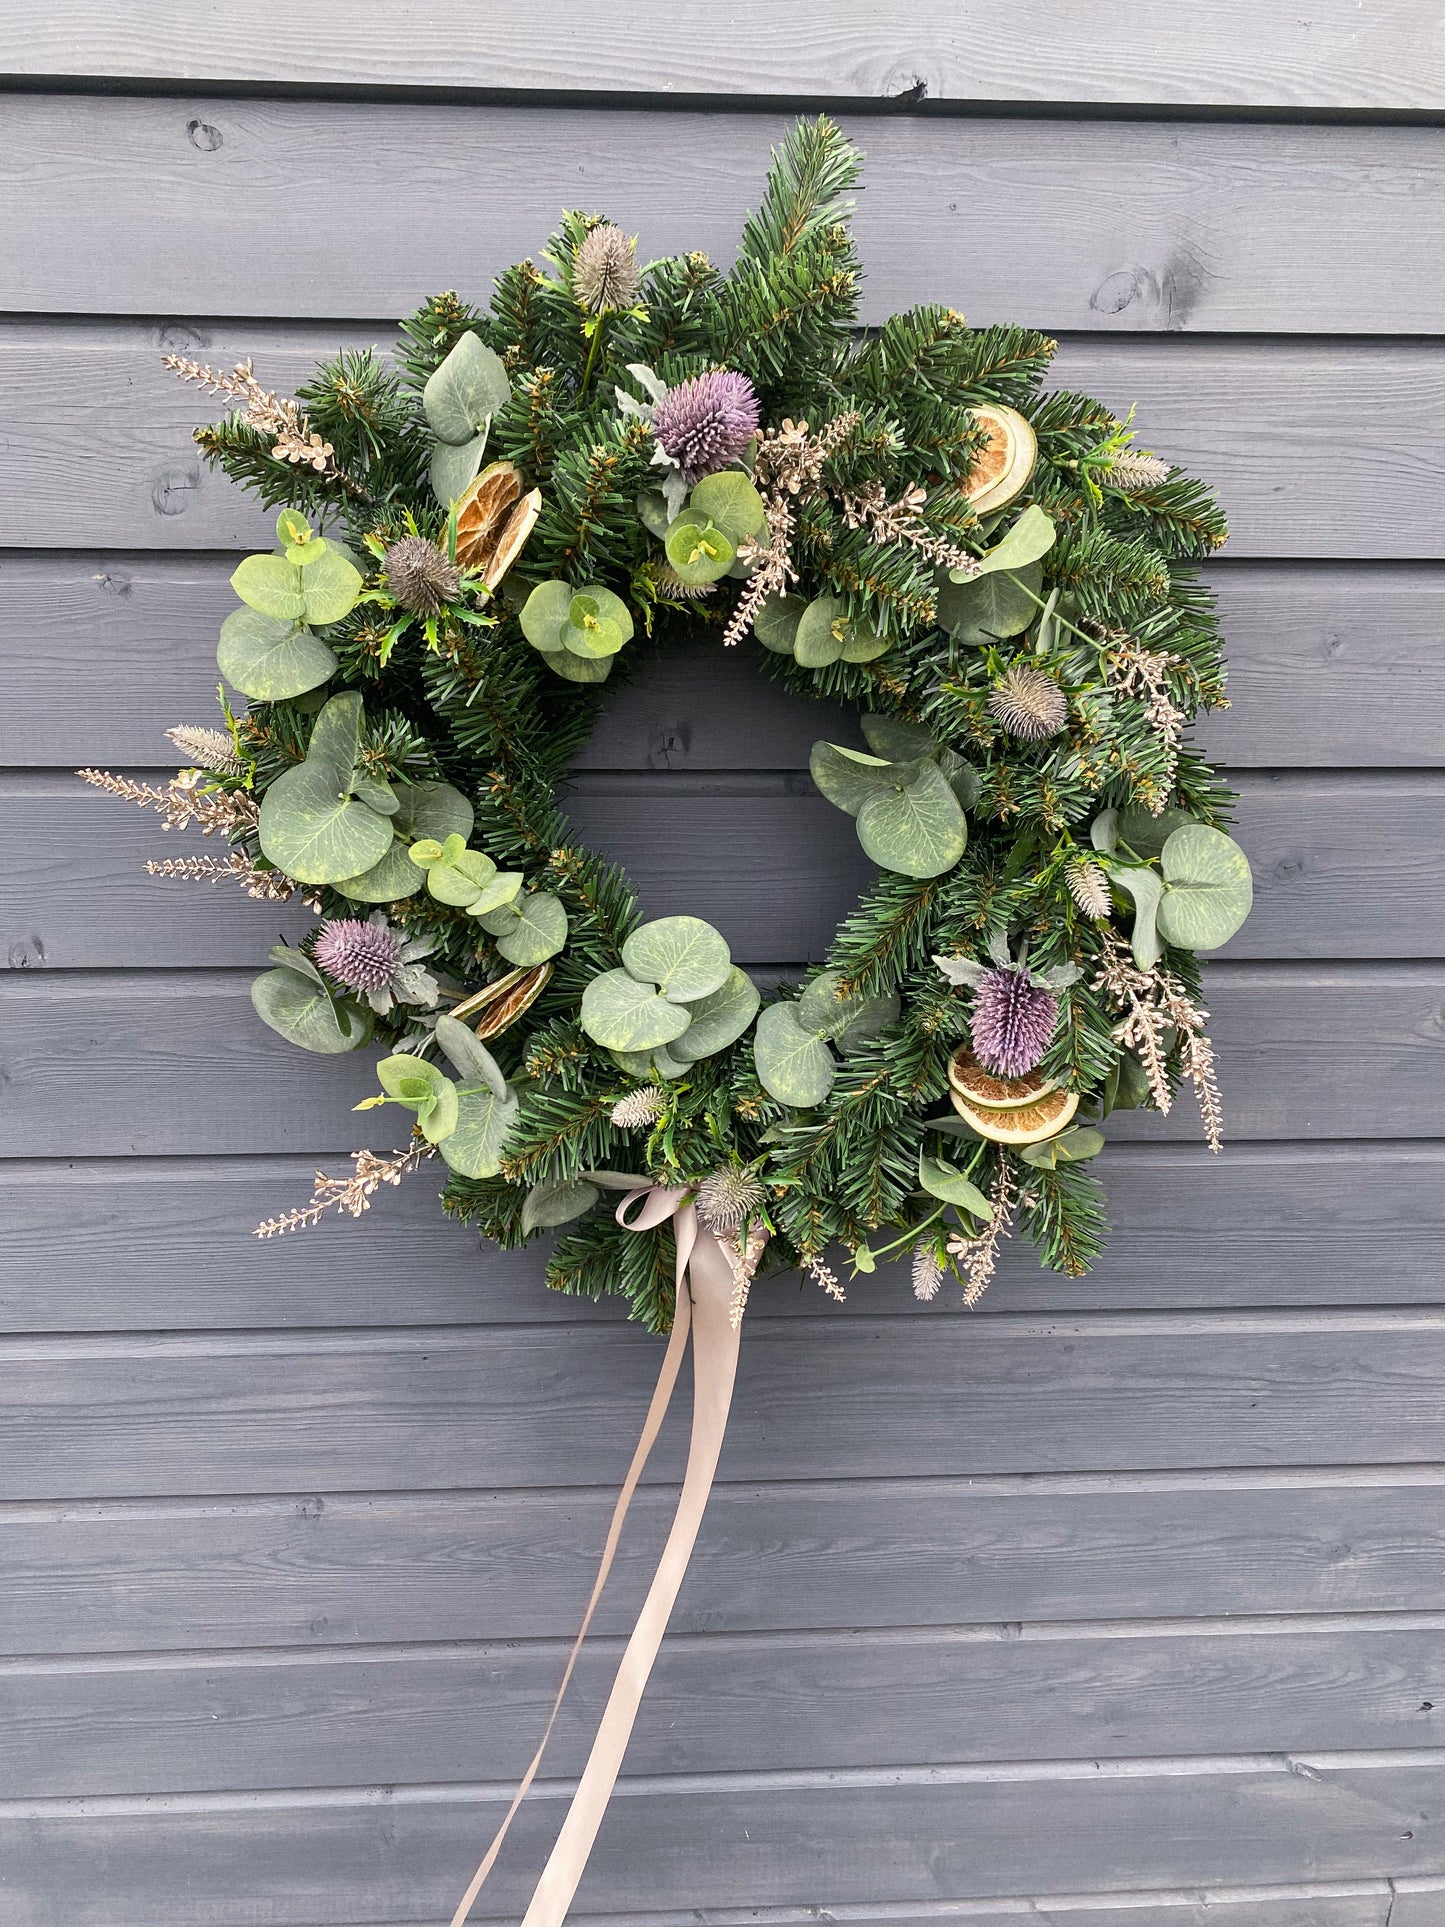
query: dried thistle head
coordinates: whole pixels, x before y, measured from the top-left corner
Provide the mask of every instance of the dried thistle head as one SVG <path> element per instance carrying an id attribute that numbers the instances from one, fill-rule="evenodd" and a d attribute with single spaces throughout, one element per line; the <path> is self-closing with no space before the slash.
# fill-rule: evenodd
<path id="1" fill-rule="evenodd" d="M 971 1021 L 973 1049 L 981 1065 L 996 1076 L 1014 1079 L 1037 1067 L 1046 1052 L 1057 1023 L 1058 1003 L 1054 995 L 1034 978 L 1027 968 L 1012 967 L 984 970 L 978 984 Z"/>
<path id="2" fill-rule="evenodd" d="M 1066 726 L 1068 719 L 1068 702 L 1057 682 L 1043 672 L 1023 663 L 1015 663 L 1001 674 L 994 683 L 988 698 L 988 710 L 1008 733 L 1026 741 L 1041 741 L 1055 735 Z"/>
<path id="3" fill-rule="evenodd" d="M 764 1188 L 754 1172 L 740 1166 L 724 1166 L 704 1180 L 698 1190 L 695 1201 L 698 1217 L 707 1228 L 715 1232 L 735 1232 L 762 1208 L 765 1200 Z"/>
<path id="4" fill-rule="evenodd" d="M 383 567 L 390 592 L 396 601 L 414 615 L 431 617 L 457 596 L 460 586 L 459 571 L 444 552 L 432 542 L 421 536 L 406 536 L 391 544 L 385 552 Z"/>
<path id="5" fill-rule="evenodd" d="M 636 259 L 636 238 L 626 236 L 615 224 L 607 223 L 593 229 L 578 248 L 574 261 L 572 283 L 578 304 L 593 315 L 629 307 L 638 293 L 639 277 Z"/>

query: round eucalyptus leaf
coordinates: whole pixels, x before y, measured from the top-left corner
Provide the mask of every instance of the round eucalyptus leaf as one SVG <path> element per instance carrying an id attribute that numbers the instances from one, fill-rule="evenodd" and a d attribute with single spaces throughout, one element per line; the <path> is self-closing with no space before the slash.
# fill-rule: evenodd
<path id="1" fill-rule="evenodd" d="M 445 856 L 428 866 L 426 876 L 427 892 L 436 900 L 455 908 L 468 908 L 497 874 L 495 862 L 483 852 L 464 849 L 449 859 Z"/>
<path id="2" fill-rule="evenodd" d="M 568 617 L 560 632 L 564 647 L 581 657 L 604 657 L 616 654 L 633 635 L 633 623 L 626 602 L 600 585 L 573 594 L 568 607 Z"/>
<path id="3" fill-rule="evenodd" d="M 256 701 L 273 702 L 286 700 L 323 685 L 334 674 L 339 662 L 332 650 L 301 624 L 266 615 L 249 607 L 234 611 L 222 624 L 217 650 L 217 662 L 223 676 L 237 690 Z"/>
<path id="4" fill-rule="evenodd" d="M 647 531 L 660 540 L 665 537 L 672 518 L 668 509 L 666 498 L 660 489 L 645 489 L 638 495 L 636 504 L 639 517 Z"/>
<path id="5" fill-rule="evenodd" d="M 895 991 L 881 995 L 851 1000 L 847 1007 L 850 1011 L 842 1028 L 835 1033 L 833 1041 L 844 1056 L 849 1056 L 873 1041 L 898 1020 L 901 1013 L 901 999 Z"/>
<path id="6" fill-rule="evenodd" d="M 625 970 L 640 981 L 656 985 L 661 995 L 673 1003 L 692 1003 L 719 990 L 728 979 L 731 963 L 729 947 L 719 932 L 704 920 L 690 916 L 675 916 L 644 923 L 626 940 L 621 953 Z"/>
<path id="7" fill-rule="evenodd" d="M 667 1081 L 683 1076 L 692 1068 L 691 1064 L 676 1057 L 670 1047 L 658 1046 L 651 1050 L 630 1052 L 613 1050 L 610 1054 L 623 1070 L 636 1077 L 655 1078 Z"/>
<path id="8" fill-rule="evenodd" d="M 555 955 L 565 946 L 568 928 L 566 909 L 556 896 L 544 891 L 517 898 L 506 907 L 515 913 L 515 920 L 510 930 L 496 939 L 496 948 L 501 956 L 516 967 L 532 968 Z"/>
<path id="9" fill-rule="evenodd" d="M 838 991 L 844 979 L 840 970 L 826 970 L 809 983 L 792 1008 L 801 1027 L 830 1038 L 846 1026 L 849 1006 L 856 1000 L 839 998 Z"/>
<path id="10" fill-rule="evenodd" d="M 857 816 L 866 802 L 911 781 L 921 766 L 916 763 L 898 764 L 882 758 L 821 741 L 812 746 L 809 767 L 812 780 L 826 799 L 850 815 Z"/>
<path id="11" fill-rule="evenodd" d="M 339 620 L 351 610 L 363 588 L 363 577 L 345 555 L 328 544 L 321 555 L 300 575 L 304 619 L 309 625 L 322 626 Z"/>
<path id="12" fill-rule="evenodd" d="M 577 1219 L 596 1204 L 601 1194 L 598 1187 L 581 1179 L 548 1182 L 531 1187 L 524 1202 L 520 1220 L 521 1233 L 526 1236 L 537 1230 L 554 1228 Z"/>
<path id="13" fill-rule="evenodd" d="M 978 772 L 955 751 L 945 746 L 938 754 L 938 765 L 962 806 L 967 810 L 976 804 L 981 790 L 981 780 Z"/>
<path id="14" fill-rule="evenodd" d="M 799 621 L 808 603 L 794 594 L 768 597 L 758 608 L 753 621 L 754 632 L 761 645 L 771 652 L 783 655 L 792 655 Z"/>
<path id="15" fill-rule="evenodd" d="M 260 845 L 268 860 L 284 873 L 302 883 L 323 884 L 361 876 L 381 861 L 393 844 L 392 822 L 338 789 L 335 771 L 309 760 L 281 774 L 269 785 L 262 802 L 258 827 Z"/>
<path id="16" fill-rule="evenodd" d="M 498 413 L 510 396 L 510 382 L 502 361 L 473 330 L 463 334 L 425 383 L 422 398 L 423 412 L 433 433 L 443 442 L 458 444 L 469 442 L 486 421 Z"/>
<path id="17" fill-rule="evenodd" d="M 613 657 L 587 658 L 576 654 L 565 647 L 556 652 L 542 651 L 543 660 L 559 677 L 576 683 L 595 684 L 606 680 L 611 672 Z"/>
<path id="18" fill-rule="evenodd" d="M 526 879 L 522 872 L 497 872 L 483 886 L 479 894 L 464 906 L 470 915 L 481 918 L 501 909 L 515 905 Z M 507 935 L 516 927 L 516 920 L 508 918 L 501 929 L 492 934 Z"/>
<path id="19" fill-rule="evenodd" d="M 1252 905 L 1252 879 L 1248 859 L 1238 844 L 1224 832 L 1193 822 L 1174 831 L 1164 844 L 1161 861 L 1165 887 L 1157 918 L 1159 931 L 1167 942 L 1197 951 L 1212 951 L 1227 942 L 1245 922 Z"/>
<path id="20" fill-rule="evenodd" d="M 836 1076 L 836 1062 L 822 1039 L 799 1023 L 793 1006 L 785 1003 L 768 1006 L 758 1017 L 753 1044 L 755 1066 L 762 1085 L 778 1101 L 795 1108 L 809 1108 L 825 1101 Z"/>
<path id="21" fill-rule="evenodd" d="M 845 639 L 850 627 L 847 605 L 841 599 L 824 596 L 809 602 L 798 621 L 793 652 L 797 661 L 806 668 L 821 668 L 838 661 L 843 656 Z"/>
<path id="22" fill-rule="evenodd" d="M 867 662 L 875 660 L 888 652 L 893 646 L 890 639 L 862 624 L 854 623 L 845 632 L 842 651 L 842 660 L 853 663 Z"/>
<path id="23" fill-rule="evenodd" d="M 489 436 L 485 430 L 466 441 L 456 444 L 439 440 L 433 447 L 429 465 L 429 482 L 436 500 L 447 508 L 468 488 L 479 472 Z"/>
<path id="24" fill-rule="evenodd" d="M 357 691 L 345 691 L 330 698 L 319 712 L 307 746 L 306 761 L 317 769 L 324 769 L 335 777 L 337 789 L 351 792 L 360 751 L 361 732 L 364 720 L 363 698 Z"/>
<path id="25" fill-rule="evenodd" d="M 1096 815 L 1090 826 L 1090 840 L 1093 848 L 1103 854 L 1112 855 L 1118 850 L 1120 810 L 1109 807 Z"/>
<path id="26" fill-rule="evenodd" d="M 251 985 L 251 1002 L 264 1023 L 290 1042 L 318 1054 L 340 1054 L 359 1048 L 371 1034 L 370 1016 L 344 1000 L 334 999 L 326 990 L 290 968 L 277 968 L 260 974 Z"/>
<path id="27" fill-rule="evenodd" d="M 716 991 L 690 1004 L 691 1022 L 686 1031 L 669 1046 L 669 1058 L 687 1064 L 714 1054 L 728 1047 L 744 1034 L 759 1009 L 760 994 L 752 981 L 739 966 L 731 966 L 726 980 Z"/>
<path id="28" fill-rule="evenodd" d="M 946 778 L 935 765 L 925 763 L 907 786 L 871 797 L 857 813 L 858 837 L 866 854 L 884 870 L 924 879 L 943 874 L 959 861 L 967 845 L 967 824 L 964 812 Z"/>
<path id="29" fill-rule="evenodd" d="M 1038 611 L 1037 597 L 1042 584 L 1042 568 L 1035 562 L 1016 571 L 987 574 L 956 585 L 945 580 L 938 591 L 937 624 L 961 643 L 978 646 L 1019 634 L 1029 627 Z"/>
<path id="30" fill-rule="evenodd" d="M 1115 817 L 1114 833 L 1117 847 L 1124 846 L 1142 860 L 1147 861 L 1160 857 L 1165 844 L 1174 831 L 1192 824 L 1194 820 L 1185 809 L 1167 808 L 1157 817 L 1145 810 L 1131 808 L 1112 813 Z"/>
<path id="31" fill-rule="evenodd" d="M 1139 970 L 1150 970 L 1159 960 L 1162 950 L 1157 928 L 1157 919 L 1163 888 L 1159 875 L 1149 866 L 1116 865 L 1110 871 L 1110 883 L 1133 899 L 1135 911 L 1131 942 L 1134 958 Z"/>
<path id="32" fill-rule="evenodd" d="M 532 645 L 545 653 L 562 651 L 565 647 L 563 632 L 569 623 L 571 606 L 575 592 L 569 584 L 561 581 L 547 581 L 532 590 L 521 612 L 520 623 L 524 636 Z"/>
<path id="33" fill-rule="evenodd" d="M 459 1090 L 457 1097 L 457 1117 L 454 1129 L 438 1143 L 441 1156 L 450 1168 L 462 1176 L 479 1180 L 499 1173 L 507 1139 L 516 1120 L 519 1106 L 517 1097 L 510 1093 L 502 1099 L 484 1085 Z"/>
<path id="34" fill-rule="evenodd" d="M 393 821 L 398 832 L 410 837 L 436 840 L 443 843 L 453 834 L 460 835 L 465 843 L 474 825 L 473 806 L 462 792 L 444 781 L 431 780 L 410 784 L 400 784 L 397 788 L 397 809 Z"/>
<path id="35" fill-rule="evenodd" d="M 274 554 L 259 554 L 246 557 L 232 574 L 231 585 L 241 600 L 262 614 L 283 621 L 299 621 L 305 618 L 305 599 L 301 591 L 301 571 L 282 556 Z"/>
<path id="36" fill-rule="evenodd" d="M 582 1027 L 595 1041 L 615 1051 L 648 1052 L 679 1038 L 689 1026 L 690 1016 L 686 1008 L 662 998 L 650 985 L 640 982 L 625 969 L 612 969 L 589 982 L 582 996 L 580 1012 Z"/>
<path id="37" fill-rule="evenodd" d="M 277 540 L 285 547 L 303 546 L 315 539 L 307 519 L 293 508 L 282 509 L 277 519 L 276 530 Z"/>
<path id="38" fill-rule="evenodd" d="M 492 1055 L 467 1024 L 447 1014 L 437 1017 L 435 1032 L 438 1044 L 464 1083 L 481 1083 L 500 1099 L 507 1095 L 506 1080 Z"/>
<path id="39" fill-rule="evenodd" d="M 1055 543 L 1056 528 L 1052 519 L 1038 504 L 1031 504 L 1023 512 L 1004 537 L 979 560 L 980 576 L 1001 570 L 1016 571 L 1040 560 Z"/>
<path id="40" fill-rule="evenodd" d="M 720 580 L 729 570 L 735 558 L 735 546 L 720 529 L 698 517 L 696 511 L 684 510 L 670 526 L 664 546 L 668 561 L 684 583 L 692 587 L 701 587 Z"/>
<path id="41" fill-rule="evenodd" d="M 336 881 L 332 886 L 341 894 L 357 902 L 390 903 L 409 897 L 421 889 L 426 879 L 423 870 L 411 859 L 406 841 L 395 836 L 390 847 L 376 864 L 359 875 Z"/>
<path id="42" fill-rule="evenodd" d="M 859 719 L 862 732 L 870 750 L 877 756 L 891 762 L 900 763 L 924 759 L 934 755 L 940 747 L 926 727 L 884 714 L 864 713 Z"/>
<path id="43" fill-rule="evenodd" d="M 744 539 L 758 533 L 764 525 L 766 514 L 763 498 L 748 477 L 737 471 L 726 470 L 703 478 L 692 489 L 688 503 L 724 535 L 734 548 Z"/>

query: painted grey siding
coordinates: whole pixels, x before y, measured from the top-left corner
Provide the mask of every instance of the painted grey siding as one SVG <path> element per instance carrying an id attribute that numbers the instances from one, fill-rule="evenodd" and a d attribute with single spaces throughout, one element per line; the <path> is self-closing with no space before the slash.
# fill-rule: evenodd
<path id="1" fill-rule="evenodd" d="M 393 315 L 439 284 L 478 290 L 569 202 L 607 207 L 654 253 L 700 240 L 721 256 L 793 104 L 833 105 L 871 155 L 860 219 L 871 315 L 926 297 L 1057 332 L 1059 380 L 1138 409 L 1145 437 L 1217 482 L 1237 533 L 1211 570 L 1230 628 L 1235 703 L 1206 733 L 1241 788 L 1258 913 L 1208 978 L 1233 1132 L 1223 1160 L 1206 1157 L 1187 1117 L 1126 1124 L 1107 1158 L 1117 1237 L 1097 1275 L 1070 1284 L 1015 1256 L 977 1314 L 916 1308 L 900 1278 L 860 1283 L 839 1312 L 784 1284 L 754 1303 L 721 1486 L 578 1911 L 601 1927 L 753 1923 L 1059 1920 L 1073 1927 L 1440 1927 L 1445 1920 L 1445 1442 L 1441 1100 L 1445 1041 L 1445 353 L 1440 328 L 1444 73 L 1412 6 L 1215 6 L 1196 18 L 1056 0 L 1027 11 L 740 0 L 699 35 L 630 0 L 593 40 L 558 0 L 517 7 L 221 4 L 184 17 L 137 4 L 12 0 L 0 63 L 0 820 L 3 824 L 0 1092 L 0 1919 L 27 1927 L 440 1927 L 530 1746 L 581 1603 L 657 1350 L 611 1310 L 548 1297 L 533 1254 L 488 1255 L 437 1215 L 426 1181 L 310 1238 L 258 1246 L 247 1233 L 356 1142 L 364 1064 L 306 1066 L 251 1019 L 248 973 L 289 912 L 146 880 L 155 824 L 75 785 L 76 762 L 162 767 L 164 723 L 205 719 L 226 576 L 263 518 L 196 461 L 187 431 L 206 409 L 158 368 L 163 349 L 255 362 L 280 388 L 337 342 L 386 340 Z M 861 881 L 855 851 L 799 781 L 821 712 L 768 691 L 746 664 L 702 650 L 657 666 L 611 705 L 574 783 L 577 823 L 629 862 L 652 909 L 707 911 L 755 967 L 815 955 Z M 647 1487 L 544 1786 L 479 1913 L 514 1916 L 577 1766 L 671 1498 Z"/>

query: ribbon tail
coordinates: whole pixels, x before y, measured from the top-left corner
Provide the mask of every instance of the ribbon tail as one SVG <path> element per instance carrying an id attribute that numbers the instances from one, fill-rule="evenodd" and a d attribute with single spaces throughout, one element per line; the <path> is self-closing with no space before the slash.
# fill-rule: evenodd
<path id="1" fill-rule="evenodd" d="M 451 1920 L 450 1927 L 463 1927 L 482 1887 L 494 1865 L 514 1819 L 537 1774 L 603 1590 L 613 1564 L 627 1511 L 670 1403 L 689 1336 L 692 1305 L 686 1290 L 678 1291 L 674 1323 L 640 1438 L 613 1512 L 597 1576 L 539 1744 L 512 1801 Z"/>
<path id="2" fill-rule="evenodd" d="M 523 1927 L 561 1927 L 584 1871 L 623 1760 L 640 1702 L 693 1550 L 717 1468 L 734 1386 L 741 1335 L 729 1317 L 734 1289 L 733 1270 L 715 1236 L 699 1225 L 690 1206 L 676 1212 L 679 1273 L 678 1307 L 692 1297 L 694 1398 L 691 1440 L 683 1484 L 673 1523 L 650 1589 L 626 1648 L 583 1775 L 525 1917 Z"/>

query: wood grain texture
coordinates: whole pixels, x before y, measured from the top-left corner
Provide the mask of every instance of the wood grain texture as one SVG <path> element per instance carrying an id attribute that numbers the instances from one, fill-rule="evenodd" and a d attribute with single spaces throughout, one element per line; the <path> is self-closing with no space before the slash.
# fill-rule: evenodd
<path id="1" fill-rule="evenodd" d="M 1204 570 L 1217 592 L 1230 663 L 1231 708 L 1202 719 L 1195 738 L 1212 758 L 1236 768 L 1420 768 L 1445 765 L 1445 655 L 1437 641 L 1445 620 L 1445 569 L 1221 561 Z M 167 753 L 161 730 L 173 721 L 205 722 L 215 714 L 215 632 L 236 603 L 227 583 L 235 557 L 198 554 L 0 551 L 0 677 L 8 698 L 0 713 L 0 763 L 29 768 L 153 764 Z M 647 770 L 772 769 L 805 766 L 811 741 L 847 727 L 841 711 L 791 695 L 766 677 L 752 648 L 726 652 L 702 637 L 663 653 L 635 642 L 637 673 L 617 686 L 578 767 Z M 84 706 L 56 703 L 54 661 L 60 651 L 93 696 Z M 1361 704 L 1362 677 L 1369 677 L 1370 702 Z"/>
<path id="2" fill-rule="evenodd" d="M 570 111 L 562 141 L 553 108 L 260 99 L 130 98 L 43 94 L 9 100 L 0 137 L 0 180 L 11 188 L 0 307 L 11 312 L 165 314 L 182 280 L 192 314 L 366 318 L 408 312 L 423 294 L 465 276 L 477 292 L 511 262 L 537 253 L 564 206 L 599 207 L 640 240 L 643 260 L 697 248 L 730 265 L 745 210 L 757 202 L 769 155 L 793 116 Z M 1433 266 L 1445 241 L 1445 161 L 1433 128 L 844 117 L 844 128 L 867 152 L 856 222 L 867 324 L 926 299 L 963 308 L 976 323 L 1019 322 L 1044 328 L 1412 334 L 1437 328 L 1440 288 Z M 456 210 L 485 181 L 486 217 L 459 251 Z M 325 218 L 297 223 L 293 184 L 300 179 Z"/>
<path id="3" fill-rule="evenodd" d="M 486 94 L 562 91 L 605 96 L 808 97 L 819 102 L 882 103 L 924 89 L 927 100 L 1434 110 L 1445 104 L 1445 64 L 1420 11 L 1405 0 L 1388 0 L 1364 13 L 1348 0 L 1324 0 L 1306 16 L 1225 0 L 1194 22 L 1185 40 L 1165 16 L 1110 0 L 1083 16 L 1065 0 L 1045 0 L 1022 16 L 944 4 L 835 0 L 825 16 L 795 0 L 739 0 L 728 9 L 728 60 L 712 46 L 657 32 L 655 9 L 643 0 L 618 0 L 600 36 L 563 0 L 524 7 L 511 0 L 463 14 L 437 0 L 420 0 L 408 9 L 405 36 L 382 0 L 313 0 L 304 36 L 280 0 L 221 0 L 183 27 L 135 0 L 100 8 L 91 0 L 16 0 L 2 70 L 8 76 L 283 83 L 287 86 L 470 89 Z"/>
<path id="4" fill-rule="evenodd" d="M 1434 1872 L 1445 1849 L 1439 1810 L 1441 1754 L 1328 1754 L 1296 1763 L 1277 1755 L 1108 1772 L 1089 1762 L 1030 1769 L 940 1768 L 899 1785 L 888 1769 L 820 1783 L 648 1780 L 620 1783 L 578 1897 L 580 1912 L 625 1909 L 642 1882 L 654 1909 L 734 1906 L 740 1877 L 782 1906 L 985 1898 L 1007 1891 L 1037 1893 L 1292 1879 L 1302 1862 L 1315 1878 Z M 239 1897 L 271 1927 L 377 1918 L 428 1923 L 442 1914 L 506 1793 L 467 1786 L 321 1794 L 82 1802 L 78 1811 L 38 1801 L 0 1807 L 0 1834 L 16 1927 L 49 1927 L 60 1907 L 74 1927 L 110 1927 L 118 1897 L 152 1927 L 230 1927 Z M 513 1850 L 488 1887 L 488 1918 L 508 1919 L 525 1903 L 534 1870 L 559 1819 L 565 1784 L 540 1789 L 513 1827 Z M 90 1876 L 97 1863 L 106 1869 L 104 1893 Z"/>
<path id="5" fill-rule="evenodd" d="M 14 970 L 0 980 L 0 1156 L 55 1157 L 282 1151 L 333 1156 L 364 1143 L 391 1149 L 397 1130 L 384 1114 L 353 1117 L 350 1108 L 374 1090 L 371 1052 L 307 1063 L 307 1076 L 296 1077 L 294 1049 L 257 1022 L 247 999 L 251 972 L 68 974 Z M 1227 1090 L 1227 1122 L 1232 1138 L 1428 1138 L 1438 1134 L 1441 1064 L 1445 1043 L 1445 969 L 1433 964 L 1340 965 L 1234 964 L 1220 961 L 1207 972 L 1208 997 Z M 1119 1113 L 1109 1127 L 1117 1141 L 1197 1141 L 1199 1125 L 1187 1098 L 1167 1117 Z M 119 1093 L 116 1103 L 96 1103 L 98 1089 Z"/>
<path id="6" fill-rule="evenodd" d="M 819 794 L 805 770 L 788 773 L 580 773 L 563 800 L 578 838 L 623 865 L 646 913 L 704 915 L 725 933 L 737 957 L 758 960 L 779 944 L 800 959 L 823 957 L 839 925 L 880 875 L 861 850 L 850 822 Z M 85 787 L 70 776 L 0 776 L 0 800 L 17 852 L 0 883 L 0 949 L 14 968 L 262 966 L 280 932 L 293 940 L 316 923 L 305 907 L 252 900 L 235 884 L 152 877 L 144 863 L 209 852 L 218 840 L 163 831 L 156 815 Z M 1240 774 L 1242 798 L 1233 828 L 1254 866 L 1255 902 L 1251 918 L 1220 954 L 1240 958 L 1436 958 L 1445 952 L 1445 774 L 1309 776 Z M 865 746 L 854 722 L 832 738 Z M 163 786 L 169 771 L 148 771 L 148 781 Z M 54 879 L 63 871 L 70 887 L 57 894 Z"/>
<path id="7" fill-rule="evenodd" d="M 1416 1625 L 1262 1622 L 1255 1631 L 1216 1622 L 1202 1632 L 1181 1621 L 1140 1634 L 1127 1628 L 986 1628 L 674 1638 L 663 1648 L 628 1755 L 629 1775 L 762 1772 L 914 1765 L 921 1759 L 962 1762 L 1414 1747 L 1439 1743 L 1445 1724 L 1440 1655 L 1443 1618 Z M 556 1643 L 461 1645 L 241 1654 L 69 1664 L 40 1660 L 0 1666 L 0 1799 L 250 1788 L 520 1778 L 549 1712 L 564 1656 Z M 580 1774 L 623 1644 L 608 1638 L 588 1645 L 548 1753 L 551 1776 Z"/>
<path id="8" fill-rule="evenodd" d="M 672 1626 L 678 1634 L 1042 1622 L 1215 1615 L 1437 1611 L 1445 1533 L 1441 1468 L 1236 1473 L 938 1478 L 917 1470 L 905 1480 L 717 1487 Z M 608 1490 L 341 1494 L 298 1486 L 295 1496 L 182 1501 L 78 1502 L 0 1508 L 6 1586 L 0 1592 L 0 1652 L 72 1654 L 263 1648 L 319 1649 L 399 1640 L 571 1639 L 589 1592 L 614 1496 Z M 674 1489 L 641 1488 L 595 1625 L 599 1635 L 625 1635 L 646 1591 L 676 1497 Z"/>
<path id="9" fill-rule="evenodd" d="M 1094 337 L 1068 338 L 1054 363 L 1053 385 L 1093 392 L 1122 415 L 1137 401 L 1140 439 L 1215 486 L 1232 521 L 1231 556 L 1430 560 L 1445 555 L 1445 341 L 1422 339 L 1396 342 Z M 96 547 L 189 550 L 271 546 L 275 520 L 203 465 L 188 435 L 218 409 L 162 369 L 159 356 L 169 350 L 223 364 L 251 354 L 264 381 L 289 391 L 341 344 L 387 344 L 393 324 L 141 323 L 114 320 L 88 325 L 17 321 L 0 332 L 0 384 L 6 395 L 6 441 L 0 449 L 0 498 L 9 546 L 72 548 L 79 538 Z M 1336 458 L 1341 419 L 1370 423 L 1347 467 Z"/>
<path id="10" fill-rule="evenodd" d="M 1076 1318 L 794 1319 L 762 1323 L 744 1338 L 743 1361 L 720 1476 L 733 1481 L 770 1478 L 905 1478 L 917 1471 L 920 1436 L 936 1475 L 1362 1463 L 1415 1464 L 1445 1459 L 1445 1423 L 1437 1388 L 1445 1357 L 1445 1322 L 1438 1313 L 1387 1310 L 1351 1313 L 1086 1314 Z M 0 1348 L 0 1500 L 275 1492 L 293 1489 L 298 1477 L 324 1491 L 526 1487 L 578 1482 L 615 1486 L 624 1475 L 660 1356 L 657 1341 L 634 1329 L 608 1325 L 440 1331 L 9 1339 Z M 668 1448 L 648 1477 L 676 1476 L 686 1424 L 680 1410 L 667 1421 Z"/>
<path id="11" fill-rule="evenodd" d="M 251 1228 L 309 1195 L 314 1165 L 308 1159 L 262 1156 L 10 1164 L 0 1195 L 0 1330 L 18 1332 L 593 1322 L 617 1318 L 619 1305 L 563 1298 L 542 1288 L 545 1245 L 503 1253 L 437 1211 L 441 1175 L 429 1169 L 380 1199 L 363 1225 L 335 1217 L 305 1235 L 257 1243 Z M 1019 1312 L 1438 1303 L 1445 1227 L 1445 1148 L 1428 1143 L 1344 1145 L 1233 1144 L 1216 1160 L 1200 1145 L 1114 1144 L 1106 1155 L 1112 1237 L 1097 1270 L 1081 1280 L 1042 1271 L 1031 1249 L 1012 1243 L 977 1318 Z M 905 1264 L 853 1283 L 838 1315 L 937 1315 L 914 1301 Z M 759 1283 L 749 1304 L 750 1321 L 814 1314 L 814 1290 L 789 1272 Z"/>

